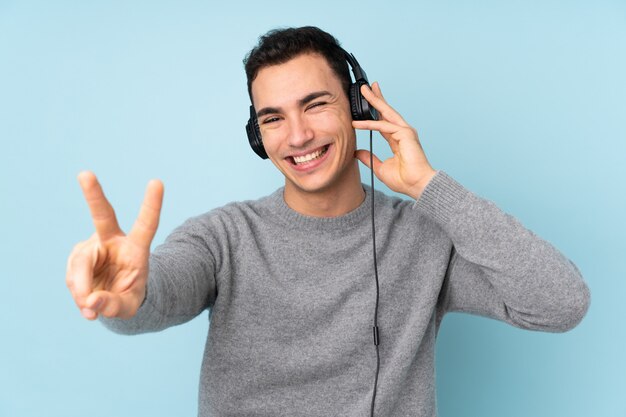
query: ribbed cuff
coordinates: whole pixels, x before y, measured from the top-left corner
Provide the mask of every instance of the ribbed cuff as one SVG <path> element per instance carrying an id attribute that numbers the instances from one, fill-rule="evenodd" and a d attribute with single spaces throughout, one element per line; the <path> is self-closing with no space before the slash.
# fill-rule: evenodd
<path id="1" fill-rule="evenodd" d="M 454 212 L 456 212 L 463 201 L 470 193 L 470 192 L 443 171 L 439 171 L 431 180 L 415 204 L 415 207 L 434 219 L 438 223 L 443 225 L 449 222 Z"/>

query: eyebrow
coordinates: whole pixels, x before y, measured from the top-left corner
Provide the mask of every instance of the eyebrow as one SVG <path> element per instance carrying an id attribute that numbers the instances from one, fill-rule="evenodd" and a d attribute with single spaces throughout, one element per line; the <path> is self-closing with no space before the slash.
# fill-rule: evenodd
<path id="1" fill-rule="evenodd" d="M 309 94 L 298 100 L 298 105 L 303 106 L 312 101 L 320 97 L 325 96 L 332 96 L 332 94 L 325 90 L 314 92 Z M 259 118 L 266 114 L 281 113 L 282 109 L 279 107 L 264 107 L 257 112 L 256 116 Z"/>

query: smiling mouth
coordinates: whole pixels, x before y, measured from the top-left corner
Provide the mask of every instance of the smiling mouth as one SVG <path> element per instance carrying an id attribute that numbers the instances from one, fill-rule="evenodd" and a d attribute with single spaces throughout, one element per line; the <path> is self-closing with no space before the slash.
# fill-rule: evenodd
<path id="1" fill-rule="evenodd" d="M 326 145 L 321 148 L 315 151 L 305 155 L 297 156 L 291 156 L 287 158 L 292 164 L 297 166 L 306 164 L 311 162 L 322 157 L 328 150 L 330 145 Z"/>

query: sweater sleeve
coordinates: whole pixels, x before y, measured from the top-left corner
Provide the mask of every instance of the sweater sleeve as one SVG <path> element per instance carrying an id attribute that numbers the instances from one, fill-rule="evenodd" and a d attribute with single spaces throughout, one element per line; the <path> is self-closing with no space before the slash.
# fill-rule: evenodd
<path id="1" fill-rule="evenodd" d="M 215 273 L 219 258 L 219 250 L 216 241 L 202 218 L 193 218 L 188 220 L 169 235 L 164 243 L 156 248 L 150 256 L 146 298 L 134 317 L 127 319 L 112 319 L 101 317 L 100 321 L 112 331 L 123 334 L 134 334 L 157 331 L 189 321 L 211 306 L 215 300 L 216 294 Z"/>
<path id="2" fill-rule="evenodd" d="M 519 221 L 502 211 L 492 203 L 473 194 L 440 170 L 431 181 L 415 206 L 437 223 L 452 241 L 453 248 L 440 299 L 443 304 L 444 311 L 466 312 L 502 320 L 520 328 L 554 332 L 563 332 L 573 328 L 581 321 L 589 307 L 590 293 L 577 267 L 550 244 L 522 226 Z"/>

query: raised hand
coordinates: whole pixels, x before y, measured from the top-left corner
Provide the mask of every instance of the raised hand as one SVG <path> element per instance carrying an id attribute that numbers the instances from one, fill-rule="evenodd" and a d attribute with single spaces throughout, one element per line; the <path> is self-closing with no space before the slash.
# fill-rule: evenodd
<path id="1" fill-rule="evenodd" d="M 76 245 L 68 258 L 66 278 L 66 283 L 82 315 L 89 320 L 95 320 L 100 313 L 106 317 L 130 318 L 134 315 L 145 298 L 148 273 L 148 262 L 151 242 L 157 230 L 163 196 L 163 184 L 157 180 L 150 181 L 137 219 L 128 236 L 120 229 L 113 208 L 107 200 L 95 175 L 90 172 L 83 172 L 77 177 L 90 210 L 96 233 L 89 239 Z"/>
<path id="2" fill-rule="evenodd" d="M 407 123 L 385 100 L 377 82 L 374 82 L 371 89 L 364 84 L 361 88 L 362 95 L 378 112 L 381 120 L 353 121 L 353 127 L 357 129 L 378 131 L 385 138 L 393 152 L 393 156 L 383 162 L 377 157 L 373 155 L 373 170 L 378 179 L 394 191 L 402 193 L 415 199 L 419 197 L 436 172 L 428 161 L 420 143 L 416 130 Z M 356 151 L 355 157 L 370 168 L 370 151 L 360 149 Z"/>

